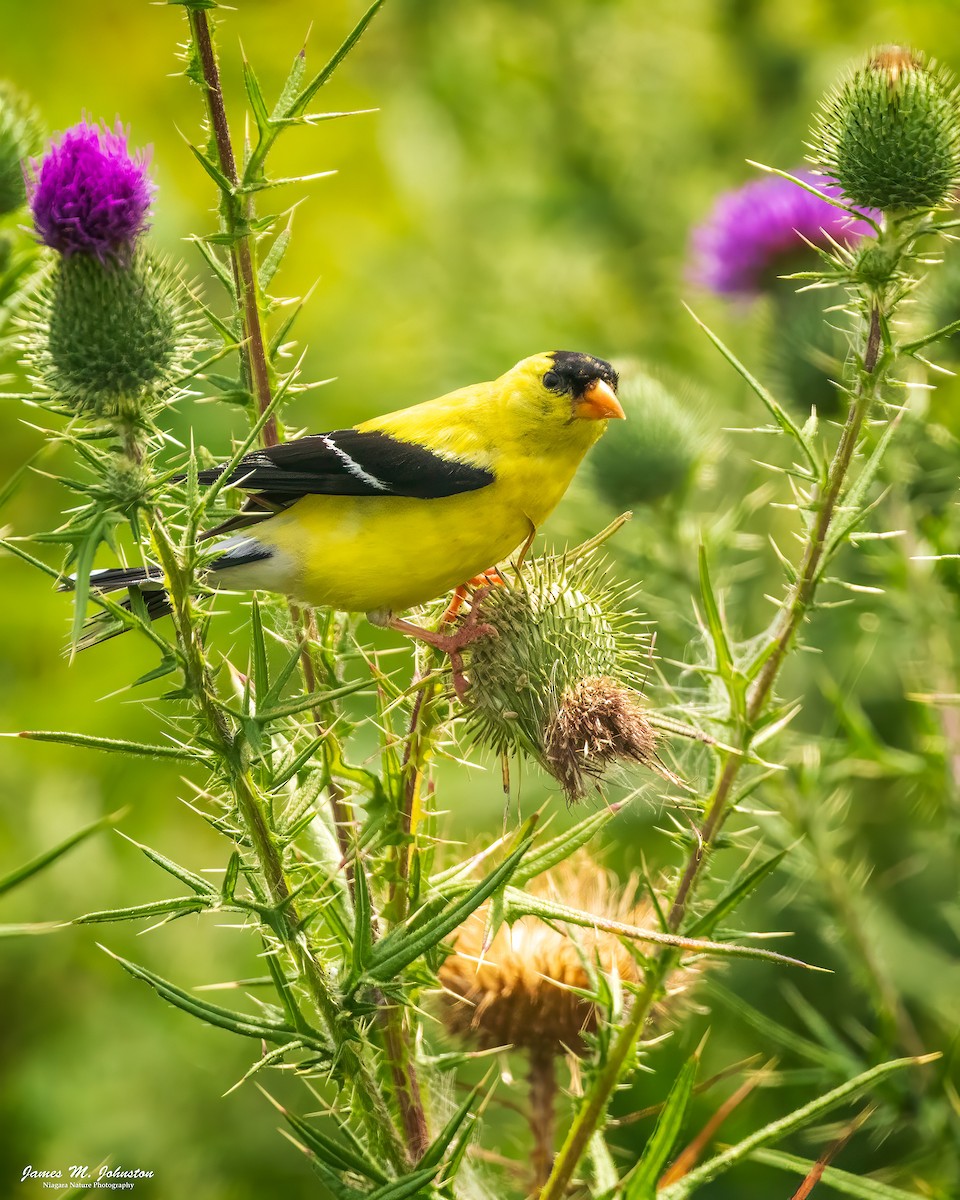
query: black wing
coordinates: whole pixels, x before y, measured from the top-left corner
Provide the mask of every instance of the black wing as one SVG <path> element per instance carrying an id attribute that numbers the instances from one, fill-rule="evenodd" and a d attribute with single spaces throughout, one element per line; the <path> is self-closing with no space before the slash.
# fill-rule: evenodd
<path id="1" fill-rule="evenodd" d="M 487 487 L 495 478 L 488 470 L 442 457 L 419 445 L 400 440 L 380 431 L 347 429 L 303 438 L 253 452 L 242 459 L 226 480 L 254 494 L 249 497 L 242 512 L 209 534 L 218 533 L 263 519 L 306 495 L 391 496 L 426 499 L 442 498 Z M 208 485 L 222 478 L 224 467 L 200 471 L 199 482 Z"/>

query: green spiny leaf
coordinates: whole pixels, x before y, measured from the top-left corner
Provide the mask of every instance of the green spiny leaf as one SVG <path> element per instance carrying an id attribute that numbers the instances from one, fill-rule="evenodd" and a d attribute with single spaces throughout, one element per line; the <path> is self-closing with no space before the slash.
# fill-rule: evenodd
<path id="1" fill-rule="evenodd" d="M 335 1171 L 352 1171 L 378 1184 L 388 1183 L 388 1177 L 366 1156 L 358 1153 L 356 1145 L 347 1144 L 330 1136 L 320 1129 L 286 1109 L 268 1093 L 263 1088 L 259 1089 L 281 1114 L 309 1150 Z"/>
<path id="2" fill-rule="evenodd" d="M 77 845 L 96 833 L 115 824 L 124 813 L 118 812 L 102 818 L 82 828 L 50 849 L 42 853 L 27 863 L 0 877 L 0 896 L 50 865 Z"/>
<path id="3" fill-rule="evenodd" d="M 546 842 L 528 855 L 514 875 L 512 885 L 517 888 L 523 888 L 528 882 L 566 860 L 577 850 L 584 846 L 620 811 L 621 805 L 614 804 L 605 806 L 551 840 Z"/>
<path id="4" fill-rule="evenodd" d="M 528 834 L 506 859 L 465 897 L 452 904 L 421 926 L 412 930 L 402 928 L 394 931 L 374 947 L 367 972 L 369 978 L 382 982 L 388 981 L 430 949 L 437 945 L 500 887 L 507 882 L 532 843 L 532 836 Z"/>
<path id="5" fill-rule="evenodd" d="M 145 968 L 121 957 L 102 946 L 103 951 L 120 964 L 128 973 L 152 987 L 161 998 L 199 1020 L 239 1035 L 259 1039 L 278 1044 L 301 1043 L 305 1040 L 301 1032 L 285 1023 L 260 1018 L 220 1007 L 201 1000 Z M 326 1046 L 315 1036 L 311 1039 L 314 1048 L 326 1053 Z"/>
<path id="6" fill-rule="evenodd" d="M 861 1074 L 778 1120 L 770 1123 L 741 1141 L 695 1168 L 680 1180 L 657 1193 L 657 1200 L 685 1200 L 702 1185 L 716 1178 L 758 1150 L 813 1122 L 838 1105 L 843 1103 L 897 1071 L 929 1062 L 940 1055 L 896 1059 L 879 1065 Z"/>
<path id="7" fill-rule="evenodd" d="M 122 739 L 107 738 L 77 733 L 52 731 L 21 731 L 17 736 L 26 739 L 41 742 L 68 745 L 114 753 L 163 759 L 171 759 L 190 762 L 208 762 L 211 758 L 209 752 L 195 748 L 145 744 Z"/>
<path id="8" fill-rule="evenodd" d="M 732 912 L 777 868 L 788 852 L 784 850 L 761 864 L 724 893 L 709 911 L 699 918 L 686 932 L 691 938 L 709 935 L 724 918 Z"/>
<path id="9" fill-rule="evenodd" d="M 630 1176 L 624 1191 L 624 1200 L 655 1200 L 658 1181 L 680 1136 L 687 1118 L 699 1064 L 699 1050 L 686 1061 L 673 1084 L 659 1116 L 655 1129 L 645 1146 L 641 1159 Z"/>
<path id="10" fill-rule="evenodd" d="M 874 1179 L 861 1177 L 827 1165 L 821 1176 L 821 1182 L 837 1192 L 864 1200 L 922 1200 L 918 1192 L 909 1192 Z M 749 1155 L 750 1160 L 805 1176 L 817 1165 L 812 1161 L 778 1151 L 759 1149 Z"/>
<path id="11" fill-rule="evenodd" d="M 820 473 L 820 466 L 814 449 L 797 425 L 770 392 L 758 381 L 705 323 L 701 321 L 689 306 L 684 305 L 690 315 L 724 357 L 733 367 L 760 399 L 774 418 L 781 430 L 795 440 L 809 464 L 810 472 L 809 477 L 817 477 Z"/>
<path id="12" fill-rule="evenodd" d="M 148 859 L 167 873 L 184 883 L 197 894 L 215 900 L 220 899 L 216 888 L 209 881 L 185 868 L 146 845 L 136 841 L 125 834 L 120 835 L 144 854 Z"/>
<path id="13" fill-rule="evenodd" d="M 162 915 L 181 916 L 202 911 L 213 906 L 213 902 L 209 898 L 194 896 L 152 902 L 126 908 L 96 911 L 74 918 L 72 923 L 78 925 L 138 920 Z"/>

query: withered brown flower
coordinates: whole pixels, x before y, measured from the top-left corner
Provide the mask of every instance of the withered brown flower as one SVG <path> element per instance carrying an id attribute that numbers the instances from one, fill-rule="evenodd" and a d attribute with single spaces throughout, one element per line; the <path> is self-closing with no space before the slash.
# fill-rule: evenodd
<path id="1" fill-rule="evenodd" d="M 503 924 L 485 948 L 484 940 L 488 922 L 488 906 L 483 906 L 458 929 L 452 954 L 443 963 L 439 975 L 445 990 L 443 1021 L 451 1031 L 466 1036 L 484 1048 L 511 1045 L 539 1055 L 583 1054 L 585 1046 L 584 1036 L 597 1026 L 598 1009 L 591 997 L 597 973 L 612 975 L 627 983 L 638 983 L 642 972 L 637 960 L 618 935 L 603 929 L 548 923 L 534 916 L 523 916 L 510 926 Z M 531 892 L 611 921 L 650 928 L 654 918 L 649 904 L 634 902 L 632 886 L 624 889 L 614 877 L 583 853 L 530 885 Z M 675 991 L 680 976 L 668 982 L 668 990 Z"/>

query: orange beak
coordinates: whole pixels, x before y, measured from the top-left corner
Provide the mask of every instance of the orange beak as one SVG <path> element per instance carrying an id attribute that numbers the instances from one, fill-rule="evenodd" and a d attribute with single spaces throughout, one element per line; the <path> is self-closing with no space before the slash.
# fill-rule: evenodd
<path id="1" fill-rule="evenodd" d="M 625 419 L 625 412 L 611 387 L 601 379 L 595 379 L 585 390 L 575 409 L 575 415 L 581 419 L 592 420 Z"/>

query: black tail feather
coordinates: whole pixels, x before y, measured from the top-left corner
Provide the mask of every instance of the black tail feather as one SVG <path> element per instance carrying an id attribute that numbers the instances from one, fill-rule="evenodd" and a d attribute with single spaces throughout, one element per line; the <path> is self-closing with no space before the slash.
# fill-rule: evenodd
<path id="1" fill-rule="evenodd" d="M 114 568 L 92 572 L 89 581 L 91 591 L 99 593 L 113 592 L 128 588 L 139 594 L 149 619 L 154 620 L 172 613 L 172 606 L 169 594 L 163 586 L 163 573 L 159 567 L 151 566 L 147 568 L 139 567 Z M 107 612 L 101 612 L 86 622 L 81 636 L 75 648 L 81 650 L 100 643 L 127 631 L 129 627 L 119 623 L 116 617 Z M 75 580 L 65 578 L 59 585 L 59 591 L 75 590 Z M 120 602 L 119 607 L 133 612 L 133 601 L 129 596 Z"/>
<path id="2" fill-rule="evenodd" d="M 143 588 L 145 593 L 153 592 L 162 587 L 163 573 L 159 567 L 151 566 L 147 568 L 139 567 L 126 567 L 100 570 L 92 572 L 89 578 L 90 589 L 99 592 L 110 592 L 133 586 Z M 59 586 L 59 590 L 64 591 L 74 590 L 75 584 L 74 579 L 64 579 Z"/>

